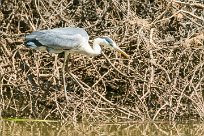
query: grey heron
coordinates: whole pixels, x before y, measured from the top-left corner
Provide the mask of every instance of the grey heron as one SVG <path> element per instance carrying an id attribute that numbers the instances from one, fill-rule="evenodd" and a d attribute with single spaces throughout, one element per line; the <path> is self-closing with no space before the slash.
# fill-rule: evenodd
<path id="1" fill-rule="evenodd" d="M 75 53 L 84 54 L 90 56 L 95 56 L 100 55 L 102 50 L 100 46 L 101 45 L 107 46 L 109 48 L 114 49 L 122 54 L 127 58 L 129 57 L 125 52 L 121 50 L 111 38 L 107 37 L 101 37 L 94 39 L 92 48 L 89 44 L 89 37 L 86 31 L 82 28 L 77 28 L 68 27 L 64 28 L 56 28 L 48 30 L 43 30 L 35 31 L 25 37 L 25 45 L 30 48 L 42 51 L 46 50 L 51 53 L 59 53 L 63 52 L 66 54 L 65 57 L 70 53 Z"/>
<path id="2" fill-rule="evenodd" d="M 94 39 L 92 48 L 89 44 L 89 37 L 86 31 L 82 28 L 75 28 L 67 27 L 65 28 L 56 28 L 48 30 L 43 30 L 35 31 L 25 37 L 25 45 L 30 48 L 42 51 L 47 51 L 51 53 L 60 53 L 64 52 L 64 56 L 63 75 L 64 89 L 66 93 L 66 85 L 64 76 L 67 62 L 67 57 L 69 53 L 75 53 L 84 54 L 90 56 L 96 56 L 101 54 L 102 50 L 100 46 L 101 45 L 107 46 L 109 48 L 114 49 L 122 54 L 127 58 L 129 58 L 129 57 L 125 52 L 121 50 L 111 38 L 107 37 L 101 37 Z"/>

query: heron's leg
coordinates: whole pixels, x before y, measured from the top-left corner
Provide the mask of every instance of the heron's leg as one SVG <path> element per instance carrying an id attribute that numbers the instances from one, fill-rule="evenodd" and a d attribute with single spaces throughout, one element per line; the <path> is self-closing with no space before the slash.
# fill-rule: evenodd
<path id="1" fill-rule="evenodd" d="M 64 87 L 65 93 L 66 91 L 66 84 L 65 80 L 66 72 L 65 74 L 67 60 L 68 53 L 66 52 L 64 52 L 64 61 L 62 69 L 62 72 L 63 76 L 62 74 Z"/>
<path id="2" fill-rule="evenodd" d="M 64 57 L 63 70 L 64 74 L 65 73 L 67 61 L 67 58 L 69 53 L 65 52 L 64 53 Z"/>
<path id="3" fill-rule="evenodd" d="M 54 54 L 55 59 L 54 62 L 54 69 L 52 70 L 54 70 L 53 74 L 54 72 L 54 77 L 58 79 L 60 79 L 59 74 L 59 70 L 57 66 L 58 55 L 56 54 Z"/>
<path id="4" fill-rule="evenodd" d="M 68 66 L 70 59 L 70 55 L 69 52 L 66 56 L 65 69 L 66 72 L 69 72 L 69 66 Z"/>
<path id="5" fill-rule="evenodd" d="M 69 63 L 67 62 L 67 58 L 69 54 L 70 53 L 64 52 L 64 61 L 62 71 L 63 76 L 62 74 L 64 88 L 64 91 L 67 102 L 68 100 L 68 99 L 66 87 L 67 87 L 65 78 L 66 74 L 65 72 L 66 68 L 66 63 Z"/>

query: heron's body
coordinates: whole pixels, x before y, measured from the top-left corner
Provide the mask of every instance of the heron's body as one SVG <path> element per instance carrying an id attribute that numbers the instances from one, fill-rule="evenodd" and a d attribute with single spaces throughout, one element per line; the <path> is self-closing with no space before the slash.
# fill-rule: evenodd
<path id="1" fill-rule="evenodd" d="M 67 71 L 67 55 L 70 53 L 78 53 L 87 55 L 92 56 L 96 56 L 101 54 L 101 49 L 100 45 L 103 45 L 116 50 L 121 53 L 125 56 L 128 57 L 128 55 L 119 48 L 113 40 L 107 37 L 102 37 L 94 39 L 93 46 L 92 48 L 89 44 L 89 37 L 87 33 L 84 29 L 80 28 L 55 28 L 55 29 L 35 31 L 25 37 L 25 45 L 30 48 L 42 51 L 47 50 L 48 52 L 55 53 L 59 53 L 64 52 L 65 55 L 63 69 L 63 78 L 64 88 L 66 99 L 67 97 L 66 93 L 65 73 L 65 68 Z"/>
<path id="2" fill-rule="evenodd" d="M 91 56 L 96 56 L 100 54 L 101 54 L 101 49 L 100 45 L 104 45 L 110 47 L 108 48 L 113 48 L 118 50 L 120 52 L 127 57 L 129 56 L 119 48 L 113 40 L 107 37 L 102 37 L 94 39 L 93 46 L 92 48 L 89 44 L 89 37 L 86 31 L 82 28 L 74 28 L 69 27 L 65 28 L 56 28 L 48 30 L 43 30 L 35 31 L 25 37 L 25 43 L 27 47 L 42 51 L 47 50 L 48 52 L 55 53 L 59 53 L 63 52 L 68 53 L 76 53 L 83 54 Z"/>

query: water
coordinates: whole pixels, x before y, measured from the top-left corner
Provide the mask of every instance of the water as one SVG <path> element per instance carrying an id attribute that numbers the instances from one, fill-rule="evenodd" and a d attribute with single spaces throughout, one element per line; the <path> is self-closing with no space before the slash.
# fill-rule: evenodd
<path id="1" fill-rule="evenodd" d="M 21 121 L 9 121 L 1 120 L 0 123 L 0 136 L 147 136 L 199 136 L 203 136 L 204 134 L 204 124 L 186 123 L 185 124 L 179 123 L 152 123 L 148 122 L 144 123 L 140 122 L 130 123 L 109 123 L 105 124 L 97 123 L 86 123 L 84 124 L 80 123 L 76 124 L 72 123 L 48 122 L 43 122 Z"/>

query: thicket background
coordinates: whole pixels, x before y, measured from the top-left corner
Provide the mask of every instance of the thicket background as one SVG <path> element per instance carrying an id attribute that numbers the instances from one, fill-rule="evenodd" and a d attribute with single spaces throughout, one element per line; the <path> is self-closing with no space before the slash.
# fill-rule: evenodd
<path id="1" fill-rule="evenodd" d="M 203 1 L 195 0 L 94 0 L 2 0 L 0 7 L 0 112 L 0 116 L 5 118 L 10 117 L 48 119 L 58 119 L 79 121 L 83 120 L 94 121 L 111 121 L 154 120 L 202 120 L 204 116 L 204 51 L 203 47 L 204 41 L 204 6 Z M 126 52 L 130 55 L 130 59 L 125 59 L 119 54 L 113 51 L 108 50 L 104 50 L 104 55 L 92 58 L 80 55 L 72 55 L 69 64 L 69 74 L 66 74 L 67 93 L 64 92 L 64 85 L 62 77 L 63 54 L 56 55 L 47 53 L 40 52 L 26 48 L 23 44 L 24 36 L 35 30 L 62 27 L 69 27 L 83 27 L 89 34 L 91 40 L 99 36 L 110 36 Z"/>

